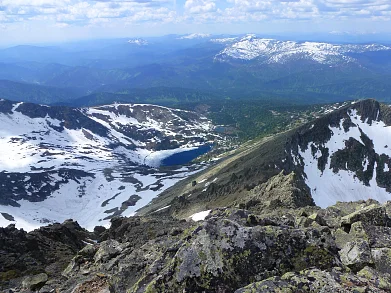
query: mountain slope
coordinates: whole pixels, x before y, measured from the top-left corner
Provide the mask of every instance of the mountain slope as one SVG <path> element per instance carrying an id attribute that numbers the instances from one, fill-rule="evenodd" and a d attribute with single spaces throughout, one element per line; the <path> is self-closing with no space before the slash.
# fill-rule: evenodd
<path id="1" fill-rule="evenodd" d="M 50 104 L 63 101 L 67 101 L 75 98 L 79 96 L 79 94 L 76 90 L 59 88 L 34 84 L 25 83 L 17 82 L 6 80 L 0 80 L 0 99 L 4 99 L 16 101 L 21 101 L 33 103 L 37 103 Z"/>
<path id="2" fill-rule="evenodd" d="M 350 104 L 299 128 L 246 145 L 217 165 L 207 170 L 179 183 L 162 194 L 150 205 L 141 209 L 140 214 L 146 214 L 163 206 L 171 206 L 164 211 L 183 218 L 196 212 L 216 207 L 246 204 L 254 196 L 265 203 L 257 208 L 264 210 L 275 210 L 274 198 L 267 202 L 262 190 L 274 188 L 279 181 L 278 174 L 294 174 L 294 179 L 290 179 L 293 190 L 301 190 L 298 201 L 308 206 L 307 194 L 311 195 L 316 205 L 327 207 L 339 201 L 347 201 L 371 198 L 383 202 L 391 199 L 391 174 L 388 167 L 391 162 L 389 147 L 391 143 L 390 134 L 391 129 L 390 108 L 373 100 L 366 100 Z M 289 196 L 289 201 L 293 200 L 295 192 L 288 192 Z"/>
<path id="3" fill-rule="evenodd" d="M 203 167 L 202 165 L 193 165 L 181 168 L 177 167 L 158 168 L 164 159 L 176 153 L 193 151 L 212 142 L 218 137 L 210 133 L 212 125 L 207 119 L 191 112 L 150 105 L 138 105 L 120 104 L 89 108 L 76 109 L 64 107 L 51 107 L 25 103 L 18 103 L 2 100 L 0 104 L 0 146 L 4 153 L 0 159 L 0 211 L 5 214 L 0 219 L 1 226 L 13 223 L 28 230 L 46 223 L 74 218 L 91 230 L 96 225 L 106 223 L 111 217 L 125 213 L 130 216 L 136 208 L 146 204 L 158 193 L 185 176 Z"/>
<path id="4" fill-rule="evenodd" d="M 314 137 L 311 129 L 296 137 L 299 148 L 293 150 L 293 160 L 295 165 L 304 168 L 305 182 L 311 189 L 311 193 L 316 203 L 320 206 L 325 207 L 333 204 L 337 201 L 352 201 L 371 198 L 384 202 L 391 199 L 391 174 L 388 169 L 391 162 L 391 152 L 390 145 L 391 124 L 389 119 L 390 111 L 388 106 L 380 105 L 374 101 L 368 100 L 343 110 L 344 112 L 339 112 L 339 116 L 331 115 L 328 125 L 320 120 L 311 125 L 319 135 Z"/>

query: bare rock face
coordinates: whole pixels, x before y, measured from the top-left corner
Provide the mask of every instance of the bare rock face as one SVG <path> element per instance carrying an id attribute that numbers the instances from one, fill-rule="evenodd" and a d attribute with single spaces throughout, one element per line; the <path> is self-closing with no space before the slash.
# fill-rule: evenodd
<path id="1" fill-rule="evenodd" d="M 272 177 L 266 182 L 254 188 L 250 193 L 240 204 L 246 208 L 252 210 L 272 209 L 279 208 L 296 208 L 308 206 L 316 206 L 311 196 L 309 188 L 302 182 L 294 172 L 293 172 L 285 176 L 282 170 L 278 175 Z"/>
<path id="2" fill-rule="evenodd" d="M 21 285 L 22 287 L 33 290 L 38 289 L 44 285 L 48 279 L 48 274 L 52 277 L 61 276 L 62 271 L 77 252 L 86 245 L 84 241 L 93 236 L 89 232 L 80 227 L 77 222 L 69 220 L 61 224 L 55 224 L 40 228 L 29 233 L 17 229 L 12 225 L 5 228 L 0 228 L 0 288 L 4 288 Z"/>
<path id="3" fill-rule="evenodd" d="M 266 280 L 254 283 L 235 291 L 235 293 L 266 293 L 289 292 L 323 292 L 328 293 L 371 292 L 383 293 L 388 292 L 391 284 L 389 281 L 389 276 L 377 276 L 376 279 L 371 280 L 365 277 L 373 277 L 373 271 L 367 267 L 361 272 L 361 275 L 356 275 L 344 272 L 338 269 L 334 269 L 329 272 L 316 269 L 310 269 L 297 273 L 287 273 L 280 277 L 273 277 Z"/>

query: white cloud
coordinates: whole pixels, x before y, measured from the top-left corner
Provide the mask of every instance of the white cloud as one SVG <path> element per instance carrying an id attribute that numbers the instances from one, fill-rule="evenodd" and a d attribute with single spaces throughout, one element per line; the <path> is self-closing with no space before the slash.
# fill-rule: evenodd
<path id="1" fill-rule="evenodd" d="M 184 6 L 187 12 L 197 14 L 202 13 L 206 13 L 216 11 L 216 6 L 215 2 L 208 0 L 186 0 L 185 4 Z"/>
<path id="2" fill-rule="evenodd" d="M 219 25 L 229 33 L 232 26 L 245 24 L 248 28 L 261 26 L 269 28 L 277 26 L 283 29 L 290 29 L 292 24 L 297 24 L 301 22 L 308 22 L 306 29 L 311 29 L 314 24 L 335 22 L 339 24 L 343 21 L 354 27 L 354 21 L 391 23 L 391 0 L 94 0 L 0 0 L 0 24 L 1 28 L 18 23 L 22 23 L 26 26 L 35 26 L 39 22 L 44 22 L 64 30 L 70 27 L 80 28 L 94 26 L 110 27 L 114 29 L 124 25 L 150 28 L 154 26 L 155 31 L 159 25 L 171 24 L 173 29 L 178 30 L 173 32 L 182 31 L 188 28 L 203 25 Z M 351 30 L 351 27 L 347 28 L 337 26 L 329 30 Z M 376 25 L 384 30 L 386 26 Z M 287 24 L 284 26 L 275 25 L 279 23 Z M 375 26 L 370 29 L 374 30 Z"/>

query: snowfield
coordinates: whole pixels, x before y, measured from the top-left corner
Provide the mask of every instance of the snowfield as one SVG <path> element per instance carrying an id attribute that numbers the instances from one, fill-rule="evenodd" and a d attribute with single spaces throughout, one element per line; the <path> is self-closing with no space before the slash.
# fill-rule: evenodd
<path id="1" fill-rule="evenodd" d="M 362 139 L 360 130 L 373 142 L 375 152 L 379 155 L 384 154 L 391 157 L 391 126 L 387 126 L 383 121 L 373 121 L 370 125 L 367 120 L 363 121 L 355 109 L 347 111 L 350 119 L 356 127 L 350 127 L 346 133 L 343 126 L 344 119 L 340 119 L 340 125 L 335 127 L 329 127 L 332 132 L 330 140 L 322 146 L 328 149 L 329 153 L 325 169 L 323 172 L 318 168 L 318 160 L 322 154 L 318 148 L 320 146 L 312 142 L 304 149 L 299 149 L 299 156 L 292 155 L 296 165 L 300 165 L 301 159 L 304 164 L 305 180 L 306 184 L 310 187 L 312 196 L 316 204 L 323 208 L 333 205 L 338 201 L 342 201 L 346 202 L 350 201 L 365 200 L 372 198 L 380 202 L 385 202 L 391 199 L 391 193 L 387 192 L 386 189 L 378 186 L 376 173 L 377 163 L 374 161 L 374 170 L 368 186 L 359 180 L 355 172 L 344 170 L 333 171 L 330 165 L 331 161 L 330 158 L 338 151 L 346 148 L 345 143 L 352 137 L 364 146 Z M 369 163 L 368 157 L 362 163 L 363 171 L 367 171 Z M 383 166 L 384 173 L 389 171 L 388 163 Z M 313 154 L 311 148 L 317 149 L 317 152 Z"/>
<path id="2" fill-rule="evenodd" d="M 28 231 L 48 223 L 59 222 L 72 218 L 88 229 L 92 229 L 98 225 L 108 225 L 110 218 L 117 215 L 130 216 L 135 214 L 138 209 L 147 204 L 160 193 L 180 180 L 204 168 L 206 164 L 195 164 L 187 166 L 159 167 L 162 161 L 173 154 L 194 149 L 221 138 L 211 133 L 213 126 L 210 121 L 191 112 L 150 105 L 128 105 L 120 104 L 80 109 L 41 106 L 29 104 L 0 101 L 0 149 L 2 153 L 0 157 L 0 227 L 13 224 Z"/>

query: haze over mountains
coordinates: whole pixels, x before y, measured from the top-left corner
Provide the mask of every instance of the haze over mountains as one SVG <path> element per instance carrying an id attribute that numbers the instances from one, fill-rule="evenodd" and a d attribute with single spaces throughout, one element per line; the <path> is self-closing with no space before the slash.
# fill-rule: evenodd
<path id="1" fill-rule="evenodd" d="M 60 103 L 81 106 L 115 102 L 144 102 L 146 95 L 151 100 L 167 104 L 181 101 L 196 92 L 197 99 L 232 98 L 239 99 L 248 98 L 263 99 L 267 96 L 294 100 L 298 102 L 325 102 L 368 97 L 387 100 L 391 73 L 391 47 L 387 44 L 374 43 L 356 44 L 271 39 L 253 35 L 237 36 L 217 36 L 201 34 L 194 34 L 183 36 L 172 35 L 156 38 L 94 41 L 45 47 L 33 46 L 19 46 L 0 50 L 0 96 L 7 99 L 52 104 Z"/>

